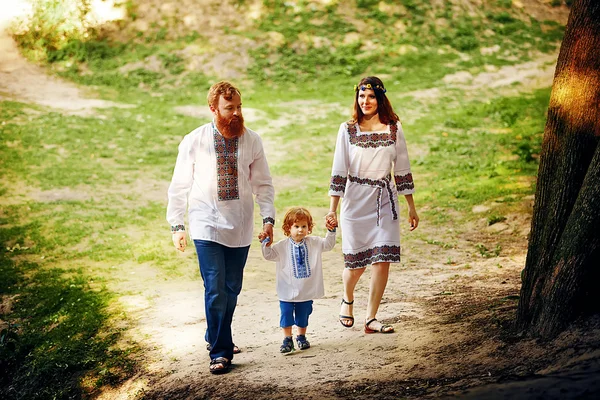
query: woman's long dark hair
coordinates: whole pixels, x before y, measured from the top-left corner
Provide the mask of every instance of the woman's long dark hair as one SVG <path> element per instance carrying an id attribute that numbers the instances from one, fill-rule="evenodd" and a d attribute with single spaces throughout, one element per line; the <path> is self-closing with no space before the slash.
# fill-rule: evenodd
<path id="1" fill-rule="evenodd" d="M 361 79 L 355 91 L 355 100 L 354 102 L 352 118 L 349 122 L 352 123 L 359 123 L 363 120 L 364 115 L 358 103 L 358 97 L 361 86 L 370 85 L 375 94 L 377 101 L 379 118 L 382 123 L 387 125 L 391 122 L 399 121 L 399 118 L 394 111 L 390 102 L 385 93 L 385 89 L 382 81 L 378 77 L 372 76 Z"/>

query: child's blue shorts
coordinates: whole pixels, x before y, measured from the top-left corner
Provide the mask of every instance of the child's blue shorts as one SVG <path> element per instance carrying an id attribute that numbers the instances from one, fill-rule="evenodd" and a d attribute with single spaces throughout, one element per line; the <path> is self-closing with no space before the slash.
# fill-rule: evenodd
<path id="1" fill-rule="evenodd" d="M 281 312 L 280 323 L 280 328 L 289 327 L 295 325 L 301 328 L 306 328 L 308 325 L 308 319 L 313 310 L 313 300 L 301 302 L 288 302 L 280 300 L 280 308 Z"/>

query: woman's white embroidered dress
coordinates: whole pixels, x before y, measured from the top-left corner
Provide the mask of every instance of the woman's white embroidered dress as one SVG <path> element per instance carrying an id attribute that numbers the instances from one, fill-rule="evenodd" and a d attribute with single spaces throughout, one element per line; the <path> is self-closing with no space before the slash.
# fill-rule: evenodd
<path id="1" fill-rule="evenodd" d="M 341 204 L 340 224 L 342 235 L 342 249 L 346 268 L 362 268 L 377 262 L 400 262 L 400 233 L 398 211 L 398 195 L 405 195 L 414 193 L 414 187 L 404 135 L 400 123 L 391 123 L 385 132 L 361 132 L 358 124 L 341 123 L 338 134 L 333 163 L 329 195 L 343 197 Z"/>

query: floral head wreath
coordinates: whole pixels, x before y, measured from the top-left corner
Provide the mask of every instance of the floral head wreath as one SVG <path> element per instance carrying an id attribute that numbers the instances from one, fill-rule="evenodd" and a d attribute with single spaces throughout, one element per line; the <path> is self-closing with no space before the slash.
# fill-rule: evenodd
<path id="1" fill-rule="evenodd" d="M 354 86 L 354 90 L 356 91 L 360 90 L 364 90 L 363 91 L 368 89 L 375 90 L 379 90 L 383 92 L 381 93 L 386 93 L 386 89 L 381 85 L 378 84 L 374 86 L 369 83 L 362 85 L 359 86 L 357 85 Z"/>

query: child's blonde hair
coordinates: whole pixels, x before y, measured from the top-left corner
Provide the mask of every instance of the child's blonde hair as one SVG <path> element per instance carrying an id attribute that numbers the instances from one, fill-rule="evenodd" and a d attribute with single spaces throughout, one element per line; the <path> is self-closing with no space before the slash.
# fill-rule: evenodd
<path id="1" fill-rule="evenodd" d="M 284 218 L 282 228 L 286 236 L 290 236 L 291 227 L 296 221 L 303 220 L 307 220 L 308 230 L 308 234 L 312 233 L 312 230 L 314 226 L 313 219 L 310 213 L 306 208 L 302 207 L 291 207 L 287 212 Z"/>

